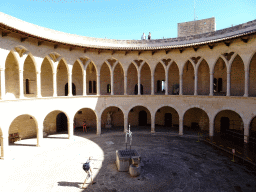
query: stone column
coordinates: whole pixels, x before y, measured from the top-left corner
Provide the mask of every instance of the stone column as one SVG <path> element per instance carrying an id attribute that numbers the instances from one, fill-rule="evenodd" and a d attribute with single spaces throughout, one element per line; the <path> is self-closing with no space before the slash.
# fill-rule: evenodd
<path id="1" fill-rule="evenodd" d="M 72 73 L 68 73 L 68 96 L 73 96 L 72 93 Z"/>
<path id="2" fill-rule="evenodd" d="M 86 70 L 84 70 L 83 77 L 83 96 L 86 96 L 87 94 L 87 90 L 86 77 Z"/>
<path id="3" fill-rule="evenodd" d="M 212 137 L 214 136 L 214 124 L 213 119 L 212 121 L 209 117 L 209 136 Z"/>
<path id="4" fill-rule="evenodd" d="M 183 135 L 183 118 L 180 118 L 179 121 L 179 135 Z"/>
<path id="5" fill-rule="evenodd" d="M 151 95 L 154 95 L 154 75 L 155 74 L 151 75 Z"/>
<path id="6" fill-rule="evenodd" d="M 57 73 L 53 73 L 53 97 L 57 97 Z"/>
<path id="7" fill-rule="evenodd" d="M 198 90 L 197 92 L 198 86 L 198 82 L 197 84 L 198 80 L 198 72 L 195 72 L 194 85 L 194 95 L 198 95 Z"/>
<path id="8" fill-rule="evenodd" d="M 20 94 L 20 98 L 24 98 L 24 89 L 23 74 L 23 70 L 19 70 L 19 80 Z"/>
<path id="9" fill-rule="evenodd" d="M 227 92 L 226 96 L 230 96 L 230 72 L 228 72 L 227 75 Z"/>
<path id="10" fill-rule="evenodd" d="M 124 78 L 124 95 L 127 95 L 127 75 L 125 75 Z"/>
<path id="11" fill-rule="evenodd" d="M 179 95 L 183 95 L 183 85 L 182 87 L 183 83 L 183 78 L 182 80 L 183 74 L 180 74 L 180 80 L 179 91 Z"/>
<path id="12" fill-rule="evenodd" d="M 1 99 L 4 99 L 5 95 L 5 71 L 2 67 L 0 70 L 1 76 Z"/>
<path id="13" fill-rule="evenodd" d="M 141 78 L 139 77 L 141 77 L 140 70 L 138 70 L 138 95 L 141 95 L 141 87 L 140 86 L 141 82 Z"/>
<path id="14" fill-rule="evenodd" d="M 210 73 L 210 92 L 209 96 L 213 96 L 213 88 L 214 78 L 214 74 L 212 73 Z"/>
<path id="15" fill-rule="evenodd" d="M 246 69 L 245 74 L 245 87 L 244 92 L 245 90 L 244 97 L 248 97 L 249 83 L 249 73 Z"/>
<path id="16" fill-rule="evenodd" d="M 111 77 L 111 95 L 114 95 L 114 72 L 111 71 L 110 73 Z"/>
<path id="17" fill-rule="evenodd" d="M 73 138 L 74 132 L 74 125 L 73 118 L 70 118 L 68 121 L 68 138 L 71 139 Z"/>
<path id="18" fill-rule="evenodd" d="M 97 117 L 97 135 L 101 135 L 101 117 L 98 117 L 99 115 Z"/>
<path id="19" fill-rule="evenodd" d="M 2 137 L 0 138 L 1 140 L 1 159 L 7 159 L 8 157 L 9 144 L 8 137 Z"/>
<path id="20" fill-rule="evenodd" d="M 165 95 L 168 95 L 168 70 L 165 74 Z"/>
<path id="21" fill-rule="evenodd" d="M 100 74 L 97 74 L 97 95 L 100 95 Z"/>
<path id="22" fill-rule="evenodd" d="M 152 116 L 151 114 L 151 133 L 155 133 L 155 114 L 154 116 L 151 112 Z"/>
<path id="23" fill-rule="evenodd" d="M 40 128 L 38 128 L 37 133 L 37 147 L 41 147 L 42 146 L 43 138 L 43 126 Z"/>
<path id="24" fill-rule="evenodd" d="M 128 115 L 124 115 L 124 131 L 125 133 L 128 129 Z"/>
<path id="25" fill-rule="evenodd" d="M 38 98 L 42 97 L 41 94 L 41 73 L 39 72 L 37 72 L 37 93 L 36 97 Z"/>
<path id="26" fill-rule="evenodd" d="M 248 143 L 249 141 L 249 131 L 250 127 L 249 126 L 251 125 L 247 124 L 244 124 L 244 143 Z"/>

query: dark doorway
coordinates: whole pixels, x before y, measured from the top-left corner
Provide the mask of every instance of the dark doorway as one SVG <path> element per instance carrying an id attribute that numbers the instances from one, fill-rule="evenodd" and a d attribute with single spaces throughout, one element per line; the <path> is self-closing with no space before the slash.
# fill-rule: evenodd
<path id="1" fill-rule="evenodd" d="M 58 132 L 67 131 L 67 118 L 65 114 L 63 113 L 59 113 L 56 118 L 56 131 Z"/>
<path id="2" fill-rule="evenodd" d="M 227 129 L 228 130 L 230 126 L 230 121 L 228 117 L 221 117 L 220 124 L 220 131 L 221 133 L 225 133 Z"/>
<path id="3" fill-rule="evenodd" d="M 72 95 L 76 95 L 76 87 L 74 83 L 72 83 Z M 69 95 L 68 94 L 68 83 L 66 83 L 65 88 L 65 96 Z"/>
<path id="4" fill-rule="evenodd" d="M 168 127 L 172 127 L 172 114 L 170 113 L 165 113 L 165 126 Z"/>
<path id="5" fill-rule="evenodd" d="M 139 114 L 139 126 L 146 126 L 147 124 L 147 115 L 146 111 L 140 111 Z"/>

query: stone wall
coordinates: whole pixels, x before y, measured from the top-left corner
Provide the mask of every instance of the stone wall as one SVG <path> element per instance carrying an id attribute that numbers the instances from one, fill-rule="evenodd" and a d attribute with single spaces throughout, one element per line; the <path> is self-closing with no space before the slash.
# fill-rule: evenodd
<path id="1" fill-rule="evenodd" d="M 189 21 L 191 22 L 178 23 L 178 37 L 181 37 L 195 35 L 210 32 L 214 32 L 215 30 L 215 17 L 210 18 L 201 20 Z"/>

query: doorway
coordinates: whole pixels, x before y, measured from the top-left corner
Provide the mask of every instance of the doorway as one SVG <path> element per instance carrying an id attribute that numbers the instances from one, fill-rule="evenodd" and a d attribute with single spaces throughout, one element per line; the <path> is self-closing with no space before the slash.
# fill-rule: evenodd
<path id="1" fill-rule="evenodd" d="M 67 118 L 65 114 L 63 113 L 59 113 L 56 118 L 56 131 L 59 132 L 67 131 Z"/>
<path id="2" fill-rule="evenodd" d="M 168 127 L 172 127 L 172 114 L 170 113 L 165 113 L 165 126 Z"/>
<path id="3" fill-rule="evenodd" d="M 146 111 L 142 110 L 144 111 L 140 111 L 139 114 L 139 126 L 146 126 L 147 124 L 147 115 Z"/>
<path id="4" fill-rule="evenodd" d="M 228 130 L 230 126 L 230 121 L 228 117 L 221 117 L 220 126 L 220 131 L 221 133 L 225 133 L 227 129 Z"/>

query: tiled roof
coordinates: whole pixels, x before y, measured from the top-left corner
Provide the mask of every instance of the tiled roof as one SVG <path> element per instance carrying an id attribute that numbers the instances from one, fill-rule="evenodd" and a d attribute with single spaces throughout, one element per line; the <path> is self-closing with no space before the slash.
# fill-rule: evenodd
<path id="1" fill-rule="evenodd" d="M 162 50 L 178 48 L 192 47 L 201 45 L 205 44 L 209 44 L 228 40 L 256 33 L 256 20 L 251 21 L 243 24 L 228 28 L 212 32 L 196 35 L 184 37 L 150 40 L 121 40 L 109 39 L 95 38 L 70 34 L 38 26 L 21 20 L 5 14 L 0 12 L 0 26 L 6 30 L 15 32 L 27 36 L 37 38 L 43 41 L 48 41 L 56 43 L 68 45 L 68 46 L 98 49 L 123 50 Z"/>

